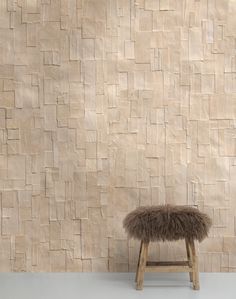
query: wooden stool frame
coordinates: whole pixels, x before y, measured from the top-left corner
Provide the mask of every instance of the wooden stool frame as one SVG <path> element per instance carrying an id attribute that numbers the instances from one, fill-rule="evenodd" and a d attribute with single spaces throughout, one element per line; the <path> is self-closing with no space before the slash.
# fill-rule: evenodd
<path id="1" fill-rule="evenodd" d="M 135 281 L 137 290 L 142 290 L 143 288 L 144 273 L 147 272 L 189 272 L 190 281 L 193 283 L 193 290 L 200 290 L 199 280 L 198 263 L 198 259 L 195 248 L 194 240 L 189 240 L 185 239 L 186 248 L 187 256 L 187 261 L 182 261 L 166 262 L 168 261 L 159 262 L 147 261 L 148 255 L 148 250 L 149 242 L 141 241 L 139 255 L 137 268 Z"/>

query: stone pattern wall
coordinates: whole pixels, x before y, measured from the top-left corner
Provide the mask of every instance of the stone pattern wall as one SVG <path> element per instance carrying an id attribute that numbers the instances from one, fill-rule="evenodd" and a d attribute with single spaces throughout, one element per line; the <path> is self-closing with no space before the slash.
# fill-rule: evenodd
<path id="1" fill-rule="evenodd" d="M 209 238 L 199 246 L 201 271 L 236 271 L 236 29 L 236 0 L 0 0 L 0 188 L 1 192 L 0 227 L 0 271 L 132 271 L 135 267 L 138 251 L 138 242 L 128 241 L 122 227 L 122 221 L 127 212 L 140 205 L 171 203 L 196 205 L 212 217 L 213 225 Z M 180 242 L 176 244 L 159 244 L 151 249 L 150 257 L 167 258 L 184 258 L 184 245 Z"/>

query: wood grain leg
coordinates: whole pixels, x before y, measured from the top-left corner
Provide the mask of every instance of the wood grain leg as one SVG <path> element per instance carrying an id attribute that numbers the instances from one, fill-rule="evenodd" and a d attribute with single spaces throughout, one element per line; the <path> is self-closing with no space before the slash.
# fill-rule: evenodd
<path id="1" fill-rule="evenodd" d="M 190 246 L 190 251 L 192 256 L 193 270 L 193 289 L 195 290 L 199 290 L 200 288 L 199 280 L 198 263 L 198 258 L 196 254 L 195 245 L 193 240 L 192 240 L 189 242 Z"/>
<path id="2" fill-rule="evenodd" d="M 190 247 L 189 242 L 186 238 L 185 240 L 186 248 L 188 263 L 189 261 L 189 266 L 192 267 L 192 258 L 190 252 Z M 194 281 L 193 280 L 193 276 L 192 272 L 189 272 L 190 282 Z"/>
<path id="3" fill-rule="evenodd" d="M 137 281 L 136 288 L 138 290 L 142 290 L 143 288 L 143 283 L 144 275 L 146 264 L 148 252 L 148 246 L 149 244 L 145 242 L 142 242 L 141 248 L 140 261 L 138 269 Z"/>
<path id="4" fill-rule="evenodd" d="M 140 264 L 140 260 L 142 245 L 143 241 L 141 241 L 140 246 L 138 260 L 136 272 L 135 281 L 136 283 L 138 279 L 138 272 Z"/>

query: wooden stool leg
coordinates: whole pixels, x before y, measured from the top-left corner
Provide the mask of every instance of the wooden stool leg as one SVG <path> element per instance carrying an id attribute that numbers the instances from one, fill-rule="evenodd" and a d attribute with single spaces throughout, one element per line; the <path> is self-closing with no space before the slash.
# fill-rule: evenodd
<path id="1" fill-rule="evenodd" d="M 149 244 L 145 242 L 142 242 L 141 247 L 140 262 L 138 266 L 137 282 L 136 287 L 137 290 L 142 290 L 143 288 L 143 283 L 144 275 L 146 264 L 148 252 L 148 246 Z"/>
<path id="2" fill-rule="evenodd" d="M 192 267 L 192 258 L 190 254 L 189 242 L 186 238 L 185 240 L 186 248 L 188 263 L 189 261 L 189 266 Z M 193 277 L 192 272 L 189 272 L 190 282 L 194 281 L 193 280 Z"/>
<path id="3" fill-rule="evenodd" d="M 140 263 L 140 259 L 142 247 L 143 240 L 142 242 L 141 240 L 139 253 L 137 267 L 136 271 L 135 282 L 137 282 L 138 276 L 138 271 Z"/>
<path id="4" fill-rule="evenodd" d="M 199 280 L 198 263 L 198 259 L 196 253 L 194 242 L 192 239 L 189 244 L 190 244 L 190 249 L 192 257 L 193 269 L 193 288 L 194 290 L 198 290 L 200 289 Z"/>

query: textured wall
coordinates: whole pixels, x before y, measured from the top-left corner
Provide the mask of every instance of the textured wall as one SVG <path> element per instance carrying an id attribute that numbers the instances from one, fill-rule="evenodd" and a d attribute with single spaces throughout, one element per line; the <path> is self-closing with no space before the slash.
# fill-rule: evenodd
<path id="1" fill-rule="evenodd" d="M 134 270 L 139 245 L 133 241 L 128 243 L 122 227 L 122 220 L 126 213 L 139 205 L 148 204 L 173 203 L 195 205 L 212 216 L 214 224 L 210 237 L 200 247 L 200 262 L 202 271 L 236 271 L 236 51 L 236 0 L 229 0 L 17 0 L 0 0 L 0 174 L 1 204 L 0 271 L 123 271 Z M 183 258 L 183 243 L 166 244 L 151 250 L 151 257 L 167 258 Z"/>

